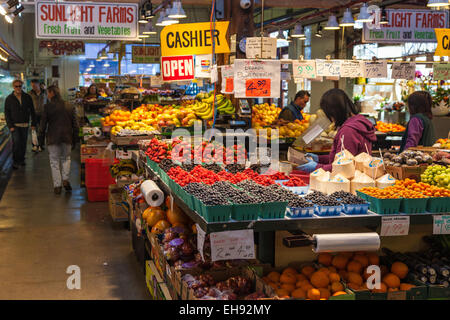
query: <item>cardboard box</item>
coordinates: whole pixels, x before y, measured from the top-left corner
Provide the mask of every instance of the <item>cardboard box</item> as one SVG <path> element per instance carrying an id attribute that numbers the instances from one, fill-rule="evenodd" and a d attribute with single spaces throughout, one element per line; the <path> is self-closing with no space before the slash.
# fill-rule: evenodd
<path id="1" fill-rule="evenodd" d="M 427 169 L 428 165 L 424 164 L 426 165 L 412 166 L 404 166 L 400 167 L 386 166 L 386 172 L 392 175 L 395 179 L 400 180 L 402 180 L 408 178 L 413 179 L 419 182 L 421 181 L 421 176 L 425 171 Z"/>
<path id="2" fill-rule="evenodd" d="M 168 287 L 160 276 L 153 261 L 149 260 L 146 263 L 146 279 L 147 287 L 153 300 L 172 300 Z"/>
<path id="3" fill-rule="evenodd" d="M 81 163 L 85 163 L 86 158 L 87 159 L 94 159 L 92 158 L 101 159 L 114 159 L 114 155 L 110 155 L 112 154 L 110 152 L 106 150 L 107 146 L 108 145 L 90 145 L 82 144 L 80 150 L 80 155 Z"/>
<path id="4" fill-rule="evenodd" d="M 159 241 L 156 235 L 152 233 L 147 228 L 147 235 L 149 239 L 151 246 L 151 256 L 160 275 L 163 280 L 166 281 L 167 266 L 168 264 L 166 259 L 164 255 L 163 249 L 159 243 Z"/>
<path id="5" fill-rule="evenodd" d="M 306 154 L 291 147 L 289 147 L 287 157 L 288 162 L 295 164 L 300 165 L 307 163 L 308 161 L 305 156 Z"/>
<path id="6" fill-rule="evenodd" d="M 114 222 L 119 222 L 128 221 L 128 214 L 125 209 L 124 206 L 122 199 L 122 195 L 123 189 L 119 188 L 115 185 L 110 185 L 109 188 L 109 211 L 112 218 Z"/>
<path id="7" fill-rule="evenodd" d="M 149 134 L 151 135 L 131 136 L 123 136 L 111 135 L 111 140 L 115 145 L 119 146 L 123 146 L 138 145 L 139 140 L 150 140 L 156 135 L 154 134 Z"/>

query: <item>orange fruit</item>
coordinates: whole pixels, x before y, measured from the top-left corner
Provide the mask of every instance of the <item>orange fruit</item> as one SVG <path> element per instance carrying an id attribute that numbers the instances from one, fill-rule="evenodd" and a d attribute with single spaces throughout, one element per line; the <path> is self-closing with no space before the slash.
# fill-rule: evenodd
<path id="1" fill-rule="evenodd" d="M 290 293 L 294 291 L 296 289 L 295 285 L 291 284 L 284 283 L 281 285 L 281 289 L 284 289 Z"/>
<path id="2" fill-rule="evenodd" d="M 409 269 L 407 265 L 401 262 L 394 262 L 391 267 L 391 272 L 398 276 L 400 279 L 404 279 L 407 275 L 409 271 Z"/>
<path id="3" fill-rule="evenodd" d="M 402 283 L 401 285 L 400 283 L 400 290 L 402 291 L 406 291 L 410 290 L 410 289 L 415 287 L 415 285 L 410 284 L 406 283 Z"/>
<path id="4" fill-rule="evenodd" d="M 344 285 L 343 287 L 342 283 L 338 282 L 333 282 L 331 285 L 331 291 L 335 293 L 336 292 L 343 291 L 344 289 Z"/>
<path id="5" fill-rule="evenodd" d="M 382 278 L 382 282 L 386 284 L 387 287 L 392 288 L 398 288 L 400 285 L 400 280 L 398 276 L 392 273 L 389 273 Z"/>
<path id="6" fill-rule="evenodd" d="M 390 288 L 389 287 L 388 292 L 392 292 L 399 291 L 399 289 L 397 288 Z"/>
<path id="7" fill-rule="evenodd" d="M 312 288 L 307 291 L 307 297 L 312 300 L 319 300 L 321 296 L 319 295 L 321 294 L 319 290 L 314 288 Z"/>
<path id="8" fill-rule="evenodd" d="M 323 288 L 327 287 L 329 283 L 329 280 L 328 275 L 321 271 L 318 271 L 312 274 L 310 281 L 311 279 L 311 284 L 317 288 Z"/>
<path id="9" fill-rule="evenodd" d="M 276 283 L 270 282 L 267 284 L 271 287 L 272 287 L 273 290 L 275 290 L 279 289 L 279 285 Z"/>
<path id="10" fill-rule="evenodd" d="M 328 268 L 331 274 L 332 273 L 337 273 L 338 272 L 336 268 L 333 266 L 332 266 L 328 267 Z"/>
<path id="11" fill-rule="evenodd" d="M 332 261 L 332 265 L 338 269 L 345 269 L 348 261 L 348 258 L 342 255 L 343 254 L 339 254 L 335 256 Z"/>
<path id="12" fill-rule="evenodd" d="M 274 272 L 270 272 L 267 276 L 267 278 L 271 280 L 272 282 L 276 282 L 275 283 L 280 281 L 280 274 L 278 272 L 272 271 Z"/>
<path id="13" fill-rule="evenodd" d="M 313 273 L 315 272 L 315 268 L 311 266 L 306 266 L 302 268 L 301 273 L 305 275 L 308 278 L 310 278 Z"/>
<path id="14" fill-rule="evenodd" d="M 360 255 L 358 254 L 353 257 L 354 262 L 355 261 L 356 261 L 360 262 L 363 267 L 367 267 L 369 264 L 369 258 L 365 255 Z"/>
<path id="15" fill-rule="evenodd" d="M 389 268 L 388 270 L 387 266 L 383 265 L 381 267 L 380 265 L 381 277 L 382 277 L 389 273 Z"/>
<path id="16" fill-rule="evenodd" d="M 346 285 L 351 289 L 355 291 L 359 291 L 360 290 L 360 286 L 358 284 L 352 283 L 351 282 Z"/>
<path id="17" fill-rule="evenodd" d="M 292 294 L 292 298 L 303 299 L 307 298 L 306 297 L 306 291 L 300 288 L 298 288 L 291 293 Z"/>
<path id="18" fill-rule="evenodd" d="M 295 284 L 297 281 L 295 276 L 288 272 L 289 273 L 283 273 L 280 277 L 280 282 L 282 283 Z"/>
<path id="19" fill-rule="evenodd" d="M 340 277 L 339 274 L 335 273 L 331 273 L 330 272 L 329 277 L 330 282 L 338 282 L 340 281 Z"/>
<path id="20" fill-rule="evenodd" d="M 347 271 L 350 272 L 354 272 L 360 274 L 363 268 L 363 266 L 360 262 L 353 260 L 347 264 Z"/>
<path id="21" fill-rule="evenodd" d="M 346 295 L 347 293 L 343 291 L 338 291 L 334 293 L 333 296 L 335 296 Z"/>
<path id="22" fill-rule="evenodd" d="M 318 271 L 325 273 L 327 275 L 329 275 L 330 271 L 329 269 L 324 267 L 325 268 L 320 268 Z"/>
<path id="23" fill-rule="evenodd" d="M 331 294 L 329 290 L 325 288 L 319 288 L 320 294 L 320 298 L 323 299 L 327 299 L 329 298 Z"/>
<path id="24" fill-rule="evenodd" d="M 363 280 L 360 274 L 353 272 L 349 272 L 348 275 L 347 280 L 348 278 L 348 282 L 353 283 L 359 286 L 361 286 L 363 282 Z"/>
<path id="25" fill-rule="evenodd" d="M 377 254 L 373 252 L 369 252 L 367 255 L 367 258 L 369 258 L 369 265 L 379 265 L 380 263 L 380 259 Z"/>
<path id="26" fill-rule="evenodd" d="M 348 260 L 352 258 L 354 254 L 353 252 L 343 252 L 339 253 L 339 254 L 347 258 Z"/>
<path id="27" fill-rule="evenodd" d="M 381 284 L 380 289 L 373 289 L 372 292 L 375 293 L 386 293 L 387 291 L 387 287 L 385 283 L 381 282 Z"/>
<path id="28" fill-rule="evenodd" d="M 326 266 L 330 266 L 333 258 L 331 254 L 329 253 L 320 253 L 318 257 L 318 263 Z"/>
<path id="29" fill-rule="evenodd" d="M 296 277 L 297 282 L 303 280 L 307 280 L 306 276 L 302 274 L 297 274 L 295 275 Z"/>
<path id="30" fill-rule="evenodd" d="M 291 267 L 286 267 L 288 268 L 284 269 L 282 273 L 284 274 L 289 273 L 295 275 L 298 273 L 296 269 L 295 271 L 295 269 Z"/>
<path id="31" fill-rule="evenodd" d="M 276 295 L 281 298 L 286 297 L 290 297 L 290 295 L 288 291 L 284 289 L 277 289 L 276 291 Z"/>
<path id="32" fill-rule="evenodd" d="M 342 279 L 347 280 L 348 276 L 348 272 L 345 270 L 340 270 L 338 273 Z"/>

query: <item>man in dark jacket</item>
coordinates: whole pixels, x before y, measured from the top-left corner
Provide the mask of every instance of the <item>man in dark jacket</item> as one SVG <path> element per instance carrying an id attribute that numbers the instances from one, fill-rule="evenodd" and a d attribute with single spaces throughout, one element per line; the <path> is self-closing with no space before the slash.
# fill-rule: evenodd
<path id="1" fill-rule="evenodd" d="M 20 165 L 25 166 L 25 156 L 27 143 L 29 122 L 31 117 L 31 128 L 35 130 L 36 124 L 36 117 L 32 98 L 22 90 L 23 84 L 22 80 L 14 80 L 13 85 L 14 91 L 5 99 L 5 118 L 12 135 L 13 145 L 13 159 L 14 161 L 13 168 L 17 169 Z"/>
<path id="2" fill-rule="evenodd" d="M 292 122 L 296 120 L 303 120 L 303 117 L 301 112 L 306 106 L 309 101 L 310 95 L 311 94 L 307 91 L 301 90 L 296 95 L 293 101 L 281 111 L 279 115 L 279 119 L 287 120 Z"/>
<path id="3" fill-rule="evenodd" d="M 45 91 L 41 90 L 39 80 L 33 79 L 31 82 L 32 89 L 27 93 L 32 97 L 35 111 L 36 114 L 37 126 L 39 126 L 44 106 L 47 102 L 47 96 Z M 42 146 L 37 145 L 33 145 L 33 151 L 42 151 Z"/>
<path id="4" fill-rule="evenodd" d="M 47 90 L 49 102 L 44 107 L 39 130 L 39 140 L 43 143 L 46 132 L 47 142 L 55 194 L 60 194 L 63 185 L 66 191 L 72 190 L 69 180 L 71 160 L 70 157 L 71 151 L 71 147 L 75 147 L 78 137 L 78 125 L 74 107 L 64 101 L 60 96 L 59 89 L 55 86 L 50 86 Z"/>

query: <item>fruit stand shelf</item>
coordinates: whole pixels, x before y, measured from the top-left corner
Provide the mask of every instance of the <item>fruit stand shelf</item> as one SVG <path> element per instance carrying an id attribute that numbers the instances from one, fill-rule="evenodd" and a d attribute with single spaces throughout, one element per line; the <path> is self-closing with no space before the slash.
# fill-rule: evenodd
<path id="1" fill-rule="evenodd" d="M 163 182 L 143 160 L 140 165 L 145 168 L 150 178 L 152 178 L 165 193 L 172 195 L 176 204 L 196 223 L 207 233 L 231 230 L 239 230 L 251 228 L 256 232 L 287 231 L 310 230 L 319 230 L 341 228 L 356 228 L 360 227 L 375 230 L 381 226 L 382 216 L 369 211 L 369 214 L 360 216 L 346 216 L 324 217 L 302 218 L 290 218 L 269 220 L 241 221 L 236 221 L 218 222 L 214 223 L 208 222 L 196 212 L 189 208 L 186 203 Z M 433 224 L 433 214 L 428 214 L 412 214 L 410 216 L 410 225 L 429 224 Z"/>

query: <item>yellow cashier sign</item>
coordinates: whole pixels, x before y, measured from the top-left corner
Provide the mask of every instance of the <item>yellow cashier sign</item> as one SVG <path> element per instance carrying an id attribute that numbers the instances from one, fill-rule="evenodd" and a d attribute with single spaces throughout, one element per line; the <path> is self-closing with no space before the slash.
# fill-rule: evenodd
<path id="1" fill-rule="evenodd" d="M 207 54 L 211 54 L 213 49 L 213 39 L 215 43 L 214 46 L 215 53 L 229 53 L 230 49 L 226 37 L 229 21 L 215 22 L 215 28 L 211 29 L 211 24 L 208 22 L 201 23 L 179 24 L 167 26 L 162 30 L 160 35 L 161 45 L 161 56 L 167 56 L 192 55 Z"/>
<path id="2" fill-rule="evenodd" d="M 437 41 L 437 48 L 435 54 L 437 56 L 450 56 L 450 29 L 435 29 Z"/>

